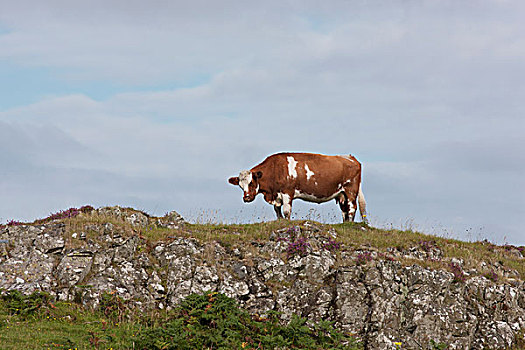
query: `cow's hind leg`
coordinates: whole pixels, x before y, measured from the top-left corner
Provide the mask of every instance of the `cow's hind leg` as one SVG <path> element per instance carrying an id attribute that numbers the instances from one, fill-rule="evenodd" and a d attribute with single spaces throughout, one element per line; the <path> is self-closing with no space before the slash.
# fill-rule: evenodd
<path id="1" fill-rule="evenodd" d="M 357 205 L 356 200 L 356 196 L 351 193 L 342 192 L 337 199 L 343 216 L 343 222 L 353 222 L 355 217 Z"/>
<path id="2" fill-rule="evenodd" d="M 357 203 L 355 198 L 352 200 L 348 200 L 348 211 L 349 221 L 353 222 L 355 217 L 357 207 Z"/>
<path id="3" fill-rule="evenodd" d="M 336 200 L 338 203 L 342 212 L 343 218 L 343 222 L 345 222 L 349 221 L 349 211 L 348 200 L 345 194 L 343 193 L 341 193 L 336 199 Z"/>
<path id="4" fill-rule="evenodd" d="M 354 221 L 355 216 L 357 208 L 357 192 L 350 191 L 346 190 L 345 193 L 347 197 L 348 207 L 348 212 L 349 221 Z"/>

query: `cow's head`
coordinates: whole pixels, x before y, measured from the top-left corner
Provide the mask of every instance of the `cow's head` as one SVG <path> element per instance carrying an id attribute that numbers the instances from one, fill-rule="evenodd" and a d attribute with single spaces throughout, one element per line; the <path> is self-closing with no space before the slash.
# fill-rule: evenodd
<path id="1" fill-rule="evenodd" d="M 259 187 L 258 180 L 263 176 L 261 171 L 254 172 L 247 170 L 245 171 L 241 171 L 238 177 L 232 177 L 228 180 L 230 184 L 234 185 L 238 185 L 244 192 L 243 198 L 244 202 L 252 202 L 255 198 L 259 191 Z"/>

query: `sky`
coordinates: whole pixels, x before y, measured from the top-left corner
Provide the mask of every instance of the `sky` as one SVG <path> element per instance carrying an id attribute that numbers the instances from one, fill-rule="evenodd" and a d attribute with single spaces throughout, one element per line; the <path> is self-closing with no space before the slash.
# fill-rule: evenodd
<path id="1" fill-rule="evenodd" d="M 525 245 L 525 54 L 525 1 L 497 0 L 461 1 L 450 0 L 256 1 L 55 1 L 0 1 L 0 221 L 30 221 L 70 207 L 119 205 L 130 206 L 158 216 L 174 209 L 191 222 L 249 222 L 274 219 L 273 208 L 260 198 L 249 204 L 242 203 L 242 190 L 228 184 L 226 179 L 260 163 L 267 155 L 284 151 L 355 155 L 363 165 L 363 188 L 371 221 L 374 226 L 411 229 L 463 240 L 487 240 L 500 244 Z M 294 201 L 293 218 L 337 222 L 342 218 L 335 202 L 319 204 Z"/>

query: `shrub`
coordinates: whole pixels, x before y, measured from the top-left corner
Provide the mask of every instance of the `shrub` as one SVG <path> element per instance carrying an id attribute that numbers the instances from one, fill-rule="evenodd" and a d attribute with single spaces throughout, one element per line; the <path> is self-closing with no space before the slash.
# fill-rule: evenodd
<path id="1" fill-rule="evenodd" d="M 1 296 L 4 306 L 10 315 L 18 315 L 25 318 L 36 313 L 40 308 L 49 304 L 50 297 L 47 293 L 41 292 L 35 292 L 30 295 L 24 295 L 20 292 L 16 290 L 6 292 L 6 293 Z"/>
<path id="2" fill-rule="evenodd" d="M 460 265 L 456 263 L 450 262 L 449 264 L 449 268 L 452 273 L 453 273 L 454 277 L 453 281 L 456 282 L 465 282 L 466 280 L 466 276 L 463 271 Z"/>
<path id="3" fill-rule="evenodd" d="M 370 252 L 368 251 L 364 251 L 357 254 L 355 260 L 356 260 L 356 264 L 361 265 L 363 265 L 373 260 L 373 258 Z"/>
<path id="4" fill-rule="evenodd" d="M 110 320 L 115 323 L 121 323 L 125 317 L 127 313 L 128 309 L 127 302 L 116 294 L 116 290 L 111 292 L 102 294 L 98 308 L 98 310 L 104 314 Z"/>
<path id="5" fill-rule="evenodd" d="M 67 218 L 72 218 L 77 216 L 81 213 L 85 213 L 90 212 L 95 209 L 90 205 L 86 205 L 79 208 L 72 208 L 54 213 L 43 219 L 35 220 L 37 221 L 34 222 L 39 224 L 44 223 L 55 220 Z"/>
<path id="6" fill-rule="evenodd" d="M 341 249 L 341 243 L 334 240 L 330 237 L 329 238 L 328 242 L 323 244 L 323 248 L 326 250 L 333 252 L 337 251 Z"/>
<path id="7" fill-rule="evenodd" d="M 487 272 L 482 275 L 493 282 L 497 282 L 498 280 L 498 274 L 493 270 L 489 271 L 491 272 Z"/>
<path id="8" fill-rule="evenodd" d="M 206 292 L 202 294 L 193 294 L 187 297 L 174 312 L 172 318 L 161 327 L 152 328 L 143 332 L 137 336 L 135 343 L 135 349 L 264 349 L 287 348 L 316 349 L 359 349 L 360 345 L 354 338 L 347 336 L 333 328 L 330 322 L 322 321 L 310 328 L 306 325 L 307 319 L 294 315 L 288 325 L 281 325 L 278 312 L 269 312 L 268 318 L 253 317 L 246 311 L 239 308 L 234 300 L 218 293 Z"/>
<path id="9" fill-rule="evenodd" d="M 301 237 L 296 240 L 291 242 L 290 242 L 287 248 L 287 255 L 288 257 L 292 257 L 297 255 L 301 256 L 305 256 L 307 253 L 310 246 L 310 244 L 308 243 L 306 238 L 302 237 Z"/>
<path id="10" fill-rule="evenodd" d="M 23 225 L 23 223 L 19 221 L 14 220 L 10 220 L 5 224 L 8 226 L 18 226 Z"/>
<path id="11" fill-rule="evenodd" d="M 439 342 L 439 343 L 431 339 L 430 342 L 430 348 L 433 350 L 444 350 L 448 348 L 447 344 Z"/>
<path id="12" fill-rule="evenodd" d="M 436 247 L 436 241 L 434 240 L 428 241 L 424 240 L 420 240 L 419 243 L 420 247 L 426 252 L 430 252 L 432 249 Z"/>

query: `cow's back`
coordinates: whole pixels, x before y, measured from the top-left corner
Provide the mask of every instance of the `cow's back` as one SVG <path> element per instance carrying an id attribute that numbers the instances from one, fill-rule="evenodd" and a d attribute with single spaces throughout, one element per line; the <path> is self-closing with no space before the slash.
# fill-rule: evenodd
<path id="1" fill-rule="evenodd" d="M 353 156 L 330 156 L 318 154 L 306 153 L 279 153 L 267 157 L 263 162 L 252 169 L 252 171 L 262 171 L 261 186 L 280 192 L 292 192 L 296 191 L 321 198 L 328 198 L 338 191 L 346 182 L 360 177 L 361 165 Z"/>

